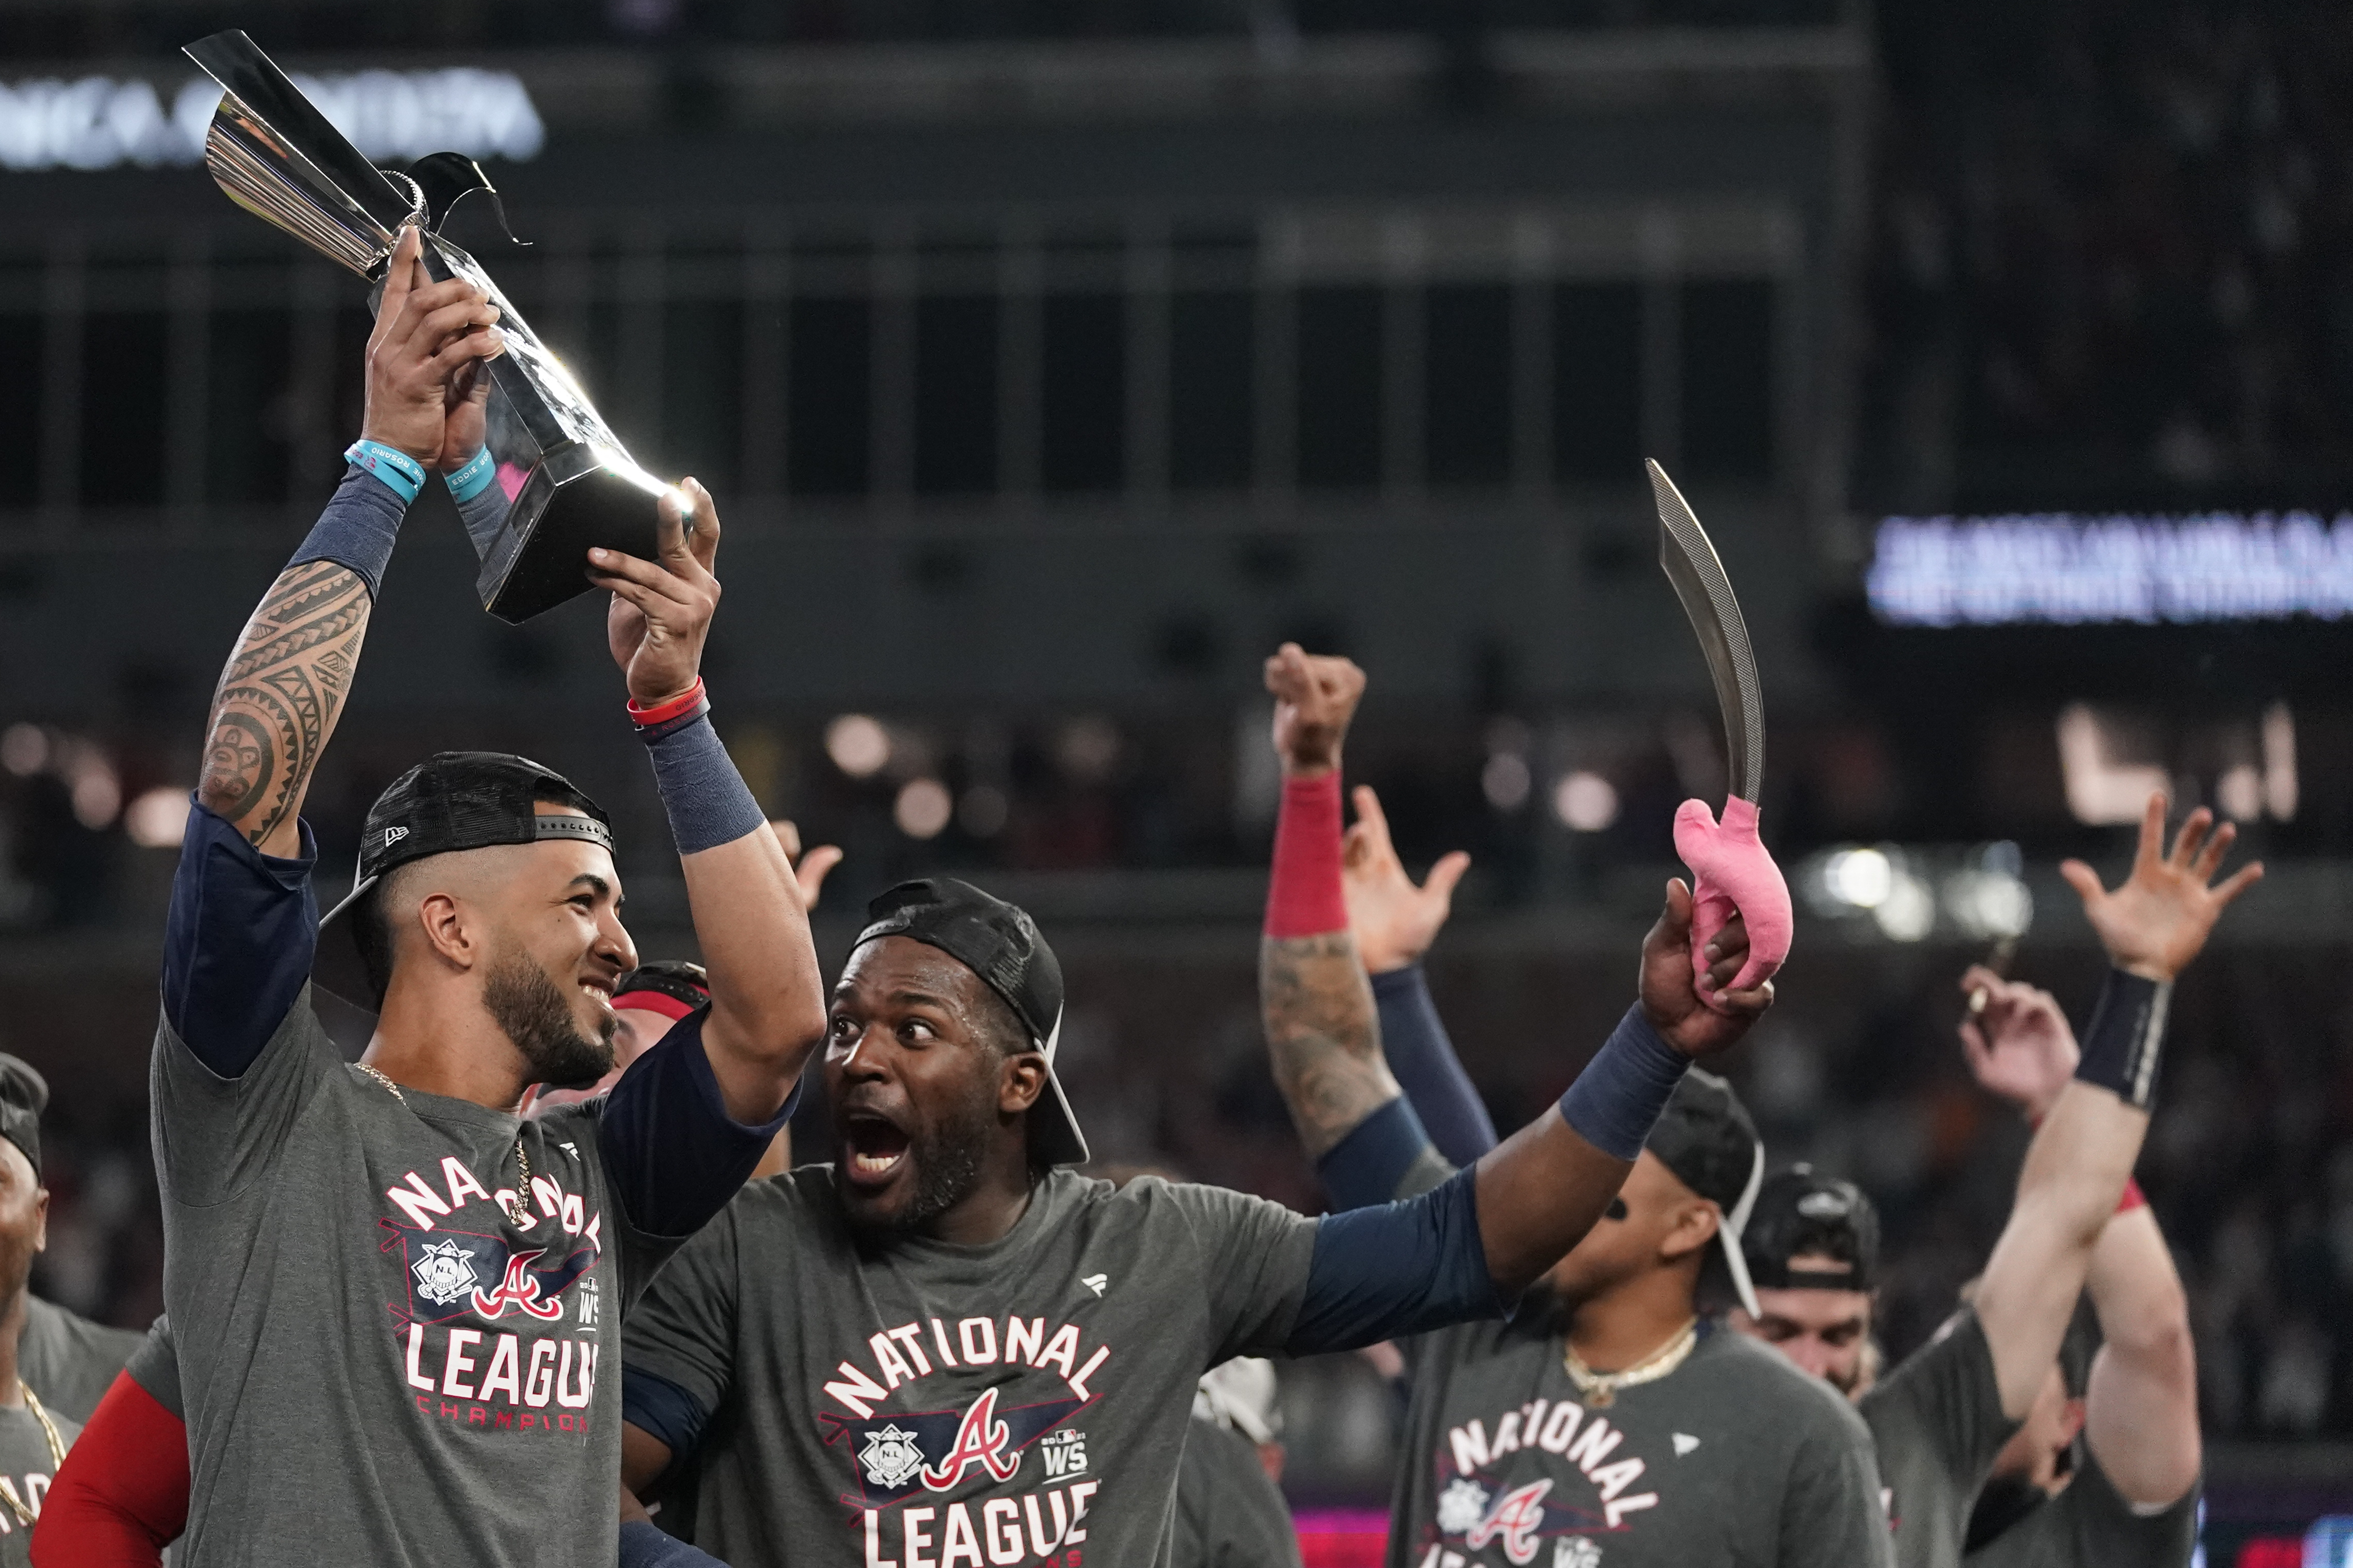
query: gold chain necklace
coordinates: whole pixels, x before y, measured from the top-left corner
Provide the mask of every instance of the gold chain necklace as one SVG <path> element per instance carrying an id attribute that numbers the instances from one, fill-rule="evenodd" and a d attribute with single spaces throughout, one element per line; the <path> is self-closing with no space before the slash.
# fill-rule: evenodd
<path id="1" fill-rule="evenodd" d="M 522 1139 L 518 1135 L 514 1147 L 519 1169 L 518 1189 L 511 1195 L 512 1206 L 505 1211 L 510 1218 L 519 1228 L 529 1229 L 536 1223 L 531 1216 L 522 1194 L 529 1191 L 531 1173 Z M 351 1064 L 381 1084 L 405 1107 L 406 1100 L 400 1086 L 379 1069 L 364 1062 Z"/>
<path id="2" fill-rule="evenodd" d="M 41 1428 L 52 1458 L 52 1479 L 64 1463 L 66 1448 L 53 1422 L 30 1386 L 21 1384 L 20 1387 L 27 1408 Z M 37 1515 L 11 1489 L 0 1491 L 0 1500 L 5 1500 L 23 1527 L 30 1531 L 35 1525 Z"/>
<path id="3" fill-rule="evenodd" d="M 1619 1390 L 1664 1378 L 1677 1369 L 1696 1347 L 1696 1318 L 1685 1324 L 1667 1343 L 1634 1365 L 1616 1373 L 1598 1373 L 1589 1368 L 1564 1339 L 1563 1358 L 1564 1369 L 1579 1394 L 1581 1403 L 1597 1409 L 1613 1405 Z"/>

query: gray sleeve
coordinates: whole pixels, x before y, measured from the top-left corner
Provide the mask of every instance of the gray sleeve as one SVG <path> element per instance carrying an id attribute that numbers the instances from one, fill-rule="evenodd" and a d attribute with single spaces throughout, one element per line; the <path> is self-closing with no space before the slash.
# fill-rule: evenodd
<path id="1" fill-rule="evenodd" d="M 1903 1443 L 1915 1451 L 1907 1458 L 1932 1463 L 1952 1481 L 1957 1496 L 1972 1497 L 1989 1471 L 1993 1459 L 2021 1423 L 2004 1414 L 1989 1341 L 1973 1309 L 1964 1308 L 1947 1321 L 1928 1342 L 1902 1362 L 1866 1395 L 1867 1412 L 1887 1469 L 1901 1470 L 1894 1447 Z"/>
<path id="2" fill-rule="evenodd" d="M 454 503 L 479 559 L 486 558 L 496 541 L 511 506 L 511 502 L 501 485 L 494 479 L 469 500 Z"/>
<path id="3" fill-rule="evenodd" d="M 2203 1485 L 2192 1487 L 2184 1496 L 2157 1514 L 2141 1514 L 2119 1493 L 2085 1445 L 2076 1476 L 2051 1506 L 2060 1510 L 2067 1523 L 2073 1561 L 2092 1568 L 2188 1568 L 2197 1544 L 2197 1510 Z"/>
<path id="4" fill-rule="evenodd" d="M 1189 1265 L 1206 1297 L 1208 1341 L 1203 1370 L 1238 1355 L 1278 1353 L 1291 1331 L 1305 1293 L 1317 1222 L 1268 1200 L 1219 1187 L 1189 1184 L 1166 1184 L 1145 1177 L 1157 1190 L 1142 1193 L 1146 1201 L 1169 1204 L 1179 1216 L 1194 1256 Z"/>
<path id="5" fill-rule="evenodd" d="M 137 1351 L 131 1356 L 126 1370 L 136 1383 L 169 1412 L 185 1419 L 185 1411 L 175 1351 L 165 1317 L 159 1316 Z"/>
<path id="6" fill-rule="evenodd" d="M 721 1408 L 732 1388 L 735 1356 L 739 1272 L 736 1214 L 732 1205 L 677 1252 L 659 1273 L 625 1322 L 623 1340 L 624 1366 L 632 1371 L 643 1370 L 677 1386 L 699 1403 L 706 1416 Z"/>
<path id="7" fill-rule="evenodd" d="M 341 1058 L 312 1010 L 307 985 L 243 1074 L 231 1079 L 213 1073 L 164 1019 L 159 1021 L 151 1063 L 151 1104 L 159 1186 L 165 1200 L 192 1207 L 228 1202 L 244 1193 L 272 1167 L 297 1118 L 330 1073 L 343 1071 Z"/>
<path id="8" fill-rule="evenodd" d="M 1884 1494 L 1869 1430 L 1853 1412 L 1841 1405 L 1796 1447 L 1782 1501 L 1778 1563 L 1784 1568 L 1893 1568 L 1894 1537 L 1883 1502 Z"/>
<path id="9" fill-rule="evenodd" d="M 1198 1418 L 1189 1424 L 1185 1451 L 1179 1468 L 1171 1568 L 1300 1568 L 1301 1557 L 1295 1528 L 1286 1502 L 1261 1468 L 1255 1447 L 1242 1436 Z"/>

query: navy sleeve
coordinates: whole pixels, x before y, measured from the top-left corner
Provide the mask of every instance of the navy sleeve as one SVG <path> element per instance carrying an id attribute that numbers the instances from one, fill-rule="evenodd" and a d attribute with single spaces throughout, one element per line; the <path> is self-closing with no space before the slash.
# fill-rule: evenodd
<path id="1" fill-rule="evenodd" d="M 264 855 L 228 823 L 193 798 L 168 908 L 162 966 L 162 1008 L 173 1031 L 208 1069 L 226 1079 L 242 1077 L 294 1005 L 310 976 L 317 940 L 318 914 L 309 879 L 318 854 L 307 822 L 301 825 L 301 857 L 289 859 Z"/>
<path id="2" fill-rule="evenodd" d="M 1506 1305 L 1490 1276 L 1477 1222 L 1473 1172 L 1465 1171 L 1418 1198 L 1324 1216 L 1318 1225 L 1304 1296 L 1284 1350 L 1294 1356 L 1356 1348 L 1377 1342 L 1504 1314 Z"/>
<path id="3" fill-rule="evenodd" d="M 1470 1166 L 1499 1142 L 1492 1119 L 1463 1068 L 1430 997 L 1422 967 L 1418 963 L 1369 977 L 1377 1004 L 1385 1055 L 1392 1072 L 1438 1152 L 1457 1168 Z"/>
<path id="4" fill-rule="evenodd" d="M 607 1170 L 632 1225 L 645 1236 L 674 1238 L 691 1236 L 719 1212 L 742 1186 L 777 1132 L 788 1120 L 800 1094 L 797 1084 L 776 1116 L 764 1124 L 746 1126 L 729 1117 L 701 1037 L 707 1008 L 679 1021 L 651 1047 L 631 1063 L 611 1092 L 599 1126 L 599 1147 Z"/>
<path id="5" fill-rule="evenodd" d="M 663 1377 L 625 1362 L 623 1420 L 663 1442 L 670 1450 L 673 1466 L 693 1453 L 711 1415 L 689 1391 Z"/>
<path id="6" fill-rule="evenodd" d="M 1438 1155 L 1409 1100 L 1398 1097 L 1373 1112 L 1317 1161 L 1317 1171 L 1335 1209 L 1345 1211 L 1378 1205 L 1430 1189 L 1452 1174 L 1454 1168 Z"/>
<path id="7" fill-rule="evenodd" d="M 646 1521 L 633 1521 L 621 1525 L 617 1563 L 618 1568 L 726 1568 L 725 1564 L 689 1543 L 663 1532 L 659 1527 Z"/>

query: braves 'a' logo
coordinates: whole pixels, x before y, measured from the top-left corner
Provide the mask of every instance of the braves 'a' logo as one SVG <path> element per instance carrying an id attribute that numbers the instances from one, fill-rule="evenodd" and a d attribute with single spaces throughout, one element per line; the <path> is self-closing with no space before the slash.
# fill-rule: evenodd
<path id="1" fill-rule="evenodd" d="M 544 1322 L 562 1317 L 565 1307 L 559 1299 L 543 1299 L 540 1279 L 528 1268 L 531 1262 L 541 1256 L 541 1249 L 511 1253 L 507 1260 L 503 1276 L 498 1285 L 488 1291 L 477 1287 L 471 1294 L 475 1312 L 484 1319 L 498 1319 L 510 1306 Z"/>
<path id="2" fill-rule="evenodd" d="M 1552 1486 L 1551 1479 L 1547 1478 L 1515 1488 L 1500 1497 L 1482 1520 L 1465 1533 L 1466 1544 L 1475 1551 L 1500 1536 L 1505 1555 L 1515 1564 L 1531 1563 L 1538 1551 L 1537 1535 L 1544 1521 L 1543 1500 Z"/>
<path id="3" fill-rule="evenodd" d="M 996 1388 L 985 1390 L 962 1415 L 947 1455 L 935 1466 L 925 1467 L 921 1478 L 925 1489 L 944 1493 L 956 1488 L 971 1465 L 981 1464 L 997 1481 L 1009 1481 L 1018 1469 L 1021 1455 L 1011 1447 L 1011 1434 L 1007 1425 L 996 1417 Z"/>

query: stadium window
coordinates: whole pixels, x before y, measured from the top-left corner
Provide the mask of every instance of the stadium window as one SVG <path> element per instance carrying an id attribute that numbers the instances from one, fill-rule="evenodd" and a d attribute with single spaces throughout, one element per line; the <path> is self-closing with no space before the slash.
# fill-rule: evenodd
<path id="1" fill-rule="evenodd" d="M 85 507 L 153 506 L 163 501 L 167 447 L 168 318 L 160 311 L 93 311 L 84 320 L 82 413 L 79 500 Z"/>
<path id="2" fill-rule="evenodd" d="M 1058 492 L 1112 490 L 1122 487 L 1125 458 L 1125 321 L 1123 296 L 1108 293 L 1048 294 L 1041 302 L 1040 394 L 1040 484 L 1045 490 Z"/>
<path id="3" fill-rule="evenodd" d="M 871 477 L 871 310 L 866 298 L 797 298 L 788 306 L 786 357 L 786 487 L 792 494 L 811 496 L 863 494 Z"/>
<path id="4" fill-rule="evenodd" d="M 636 455 L 670 479 L 693 475 L 717 494 L 732 493 L 739 468 L 743 416 L 744 305 L 735 299 L 673 300 L 665 307 L 661 384 L 661 440 L 653 450 Z"/>
<path id="5" fill-rule="evenodd" d="M 291 434 L 294 427 L 293 389 L 290 378 L 291 321 L 286 311 L 276 310 L 222 310 L 209 315 L 205 423 L 205 498 L 211 502 L 232 505 L 281 503 L 290 494 Z"/>
<path id="6" fill-rule="evenodd" d="M 1251 479 L 1254 418 L 1255 300 L 1247 290 L 1178 292 L 1170 300 L 1169 465 L 1171 487 L 1185 489 L 1246 488 Z"/>
<path id="7" fill-rule="evenodd" d="M 1425 478 L 1432 485 L 1493 485 L 1506 482 L 1511 471 L 1511 296 L 1507 285 L 1440 286 L 1427 290 L 1425 317 Z"/>
<path id="8" fill-rule="evenodd" d="M 1766 279 L 1686 281 L 1681 298 L 1681 469 L 1695 479 L 1765 481 L 1771 478 L 1773 451 L 1773 284 Z"/>
<path id="9" fill-rule="evenodd" d="M 914 489 L 922 495 L 984 493 L 996 488 L 997 465 L 999 302 L 994 295 L 930 295 L 917 300 L 915 310 L 913 441 Z"/>
<path id="10" fill-rule="evenodd" d="M 1635 282 L 1565 283 L 1555 288 L 1553 302 L 1553 445 L 1556 479 L 1565 482 L 1639 482 L 1641 472 L 1641 293 Z"/>
<path id="11" fill-rule="evenodd" d="M 0 363 L 8 366 L 8 374 L 0 377 L 0 509 L 30 508 L 39 500 L 42 420 L 40 415 L 44 363 L 45 321 L 39 315 L 27 312 L 0 313 Z"/>
<path id="12" fill-rule="evenodd" d="M 1378 288 L 1360 286 L 1304 287 L 1298 293 L 1297 479 L 1301 487 L 1331 489 L 1375 486 L 1380 479 L 1382 449 L 1383 294 Z"/>

